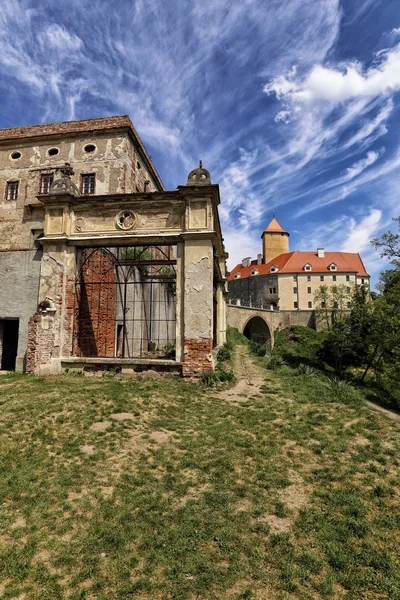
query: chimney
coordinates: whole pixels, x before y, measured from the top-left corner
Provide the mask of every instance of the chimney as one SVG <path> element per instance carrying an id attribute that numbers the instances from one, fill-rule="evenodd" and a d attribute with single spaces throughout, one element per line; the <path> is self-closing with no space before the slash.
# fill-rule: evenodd
<path id="1" fill-rule="evenodd" d="M 325 256 L 325 252 L 324 248 L 318 248 L 317 250 L 317 254 L 318 258 L 324 258 Z"/>
<path id="2" fill-rule="evenodd" d="M 247 257 L 242 259 L 242 266 L 243 268 L 248 267 L 251 265 L 251 257 Z"/>
<path id="3" fill-rule="evenodd" d="M 258 255 L 257 253 L 257 265 L 261 265 L 263 261 L 263 254 L 259 253 Z"/>

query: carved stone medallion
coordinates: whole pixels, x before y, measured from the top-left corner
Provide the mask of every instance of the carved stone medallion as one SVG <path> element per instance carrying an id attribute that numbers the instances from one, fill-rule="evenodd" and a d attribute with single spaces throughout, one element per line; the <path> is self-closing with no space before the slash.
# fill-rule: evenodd
<path id="1" fill-rule="evenodd" d="M 124 230 L 130 230 L 134 228 L 136 224 L 137 218 L 134 212 L 130 210 L 124 210 L 119 213 L 116 218 L 116 225 L 119 229 Z"/>

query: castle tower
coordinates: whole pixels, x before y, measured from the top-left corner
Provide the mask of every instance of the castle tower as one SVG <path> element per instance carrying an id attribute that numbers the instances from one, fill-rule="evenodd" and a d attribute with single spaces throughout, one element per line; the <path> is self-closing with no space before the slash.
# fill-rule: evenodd
<path id="1" fill-rule="evenodd" d="M 289 233 L 285 231 L 275 218 L 274 216 L 273 218 L 265 230 L 262 235 L 263 245 L 263 262 L 267 263 L 278 255 L 289 252 Z"/>

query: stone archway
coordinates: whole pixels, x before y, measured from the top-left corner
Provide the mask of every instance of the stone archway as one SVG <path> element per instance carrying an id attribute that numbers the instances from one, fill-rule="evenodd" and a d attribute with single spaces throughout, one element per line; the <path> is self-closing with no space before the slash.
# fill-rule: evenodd
<path id="1" fill-rule="evenodd" d="M 258 316 L 254 316 L 248 319 L 243 328 L 243 334 L 250 340 L 260 345 L 266 345 L 267 350 L 271 350 L 272 344 L 272 338 L 270 329 L 268 325 L 262 317 Z"/>

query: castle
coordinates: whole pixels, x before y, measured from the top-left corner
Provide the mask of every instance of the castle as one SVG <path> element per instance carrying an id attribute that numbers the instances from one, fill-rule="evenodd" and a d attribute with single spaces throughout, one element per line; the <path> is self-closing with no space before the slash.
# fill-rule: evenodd
<path id="1" fill-rule="evenodd" d="M 128 373 L 147 368 L 174 371 L 190 376 L 213 368 L 215 348 L 225 342 L 226 300 L 226 253 L 223 245 L 218 213 L 219 185 L 212 184 L 209 172 L 201 166 L 189 173 L 187 182 L 173 191 L 166 191 L 156 168 L 128 116 L 111 117 L 31 126 L 0 130 L 0 188 L 4 190 L 0 205 L 0 368 L 41 374 L 58 373 L 65 369 L 119 369 Z"/>
<path id="2" fill-rule="evenodd" d="M 261 306 L 270 310 L 291 311 L 311 311 L 315 310 L 314 295 L 321 285 L 331 286 L 343 284 L 350 298 L 352 285 L 369 285 L 370 279 L 359 253 L 335 252 L 328 252 L 323 248 L 319 248 L 315 251 L 289 251 L 289 234 L 274 217 L 262 234 L 263 252 L 258 255 L 256 261 L 246 257 L 228 275 L 229 296 L 230 302 L 234 304 Z"/>

